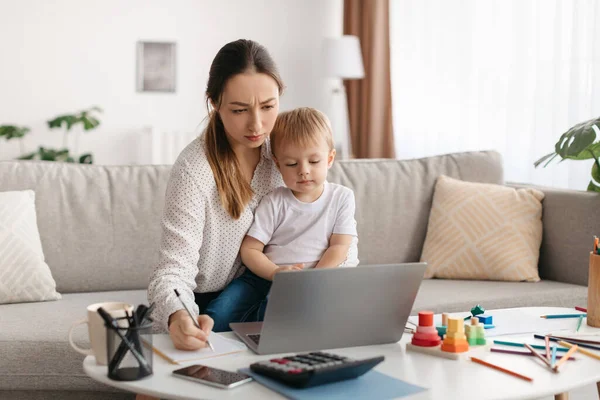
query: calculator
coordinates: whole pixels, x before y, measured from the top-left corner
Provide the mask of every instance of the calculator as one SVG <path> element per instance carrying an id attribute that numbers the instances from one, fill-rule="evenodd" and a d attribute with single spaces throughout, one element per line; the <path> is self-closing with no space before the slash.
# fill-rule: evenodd
<path id="1" fill-rule="evenodd" d="M 286 385 L 298 388 L 305 388 L 359 377 L 383 361 L 385 357 L 381 356 L 365 359 L 357 360 L 325 352 L 311 352 L 313 353 L 300 354 L 253 363 L 249 366 L 253 372 L 270 378 Z"/>

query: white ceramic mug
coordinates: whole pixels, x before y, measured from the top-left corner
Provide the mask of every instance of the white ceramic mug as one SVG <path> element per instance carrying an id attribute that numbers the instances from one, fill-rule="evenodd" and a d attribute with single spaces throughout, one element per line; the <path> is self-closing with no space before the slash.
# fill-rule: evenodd
<path id="1" fill-rule="evenodd" d="M 87 308 L 87 317 L 72 324 L 69 333 L 69 341 L 71 346 L 77 351 L 82 354 L 95 356 L 97 364 L 102 365 L 107 365 L 107 353 L 106 332 L 105 323 L 101 316 L 97 313 L 98 308 L 102 307 L 109 314 L 114 318 L 120 318 L 125 317 L 133 312 L 133 305 L 122 302 L 104 302 L 90 305 Z M 91 349 L 84 349 L 78 346 L 73 342 L 72 333 L 75 327 L 85 323 L 88 325 L 88 330 Z M 126 320 L 119 321 L 119 325 L 127 326 Z"/>

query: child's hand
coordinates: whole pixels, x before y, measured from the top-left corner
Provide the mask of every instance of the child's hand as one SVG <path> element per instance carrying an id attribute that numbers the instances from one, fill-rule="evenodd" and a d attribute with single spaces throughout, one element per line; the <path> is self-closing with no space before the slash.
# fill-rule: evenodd
<path id="1" fill-rule="evenodd" d="M 280 272 L 286 272 L 302 270 L 304 269 L 304 264 L 293 264 L 295 265 L 287 266 L 280 266 L 272 272 L 272 273 L 270 277 L 271 282 L 273 280 L 275 275 Z"/>

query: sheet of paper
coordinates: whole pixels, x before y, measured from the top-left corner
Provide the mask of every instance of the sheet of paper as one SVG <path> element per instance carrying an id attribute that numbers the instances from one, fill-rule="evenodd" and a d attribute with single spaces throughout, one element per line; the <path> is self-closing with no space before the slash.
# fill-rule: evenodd
<path id="1" fill-rule="evenodd" d="M 535 333 L 539 334 L 575 332 L 578 321 L 578 319 L 548 319 L 540 318 L 539 312 L 534 309 L 506 309 L 486 311 L 484 315 L 492 315 L 494 328 L 485 330 L 486 337 Z M 463 318 L 470 315 L 469 311 L 459 313 L 449 313 L 449 316 Z M 434 315 L 434 323 L 437 327 L 441 325 L 441 314 Z M 408 320 L 416 324 L 418 323 L 418 316 L 411 316 Z M 583 324 L 586 324 L 584 319 Z"/>
<path id="2" fill-rule="evenodd" d="M 239 341 L 228 339 L 212 331 L 208 339 L 214 348 L 214 352 L 209 347 L 194 351 L 177 350 L 173 344 L 171 339 L 168 334 L 157 334 L 153 335 L 153 347 L 158 354 L 167 358 L 171 361 L 177 363 L 182 363 L 227 355 L 237 353 L 247 349 L 246 345 Z"/>

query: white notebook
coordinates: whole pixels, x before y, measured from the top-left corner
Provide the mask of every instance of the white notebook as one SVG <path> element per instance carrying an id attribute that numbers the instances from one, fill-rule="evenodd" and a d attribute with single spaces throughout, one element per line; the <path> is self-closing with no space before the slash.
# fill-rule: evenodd
<path id="1" fill-rule="evenodd" d="M 238 341 L 226 338 L 212 331 L 208 338 L 214 348 L 213 352 L 209 347 L 194 351 L 179 350 L 175 348 L 169 335 L 167 334 L 155 334 L 152 336 L 154 352 L 168 361 L 174 364 L 184 363 L 199 360 L 227 355 L 241 352 L 247 349 L 246 345 Z"/>

